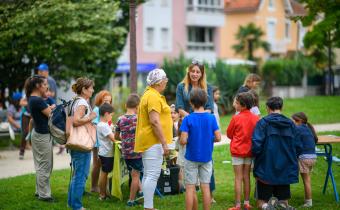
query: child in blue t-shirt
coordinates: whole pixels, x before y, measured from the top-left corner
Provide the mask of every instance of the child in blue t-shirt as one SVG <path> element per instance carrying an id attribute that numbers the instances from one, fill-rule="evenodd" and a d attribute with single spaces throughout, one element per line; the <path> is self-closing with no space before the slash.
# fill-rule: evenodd
<path id="1" fill-rule="evenodd" d="M 195 186 L 199 178 L 202 192 L 204 209 L 209 209 L 211 201 L 209 185 L 212 173 L 212 154 L 214 141 L 217 142 L 221 140 L 221 135 L 214 115 L 209 113 L 204 110 L 204 106 L 207 101 L 207 93 L 202 89 L 193 89 L 190 94 L 190 103 L 194 110 L 195 111 L 184 118 L 180 130 L 181 131 L 180 142 L 182 145 L 186 145 L 186 149 L 184 165 L 184 169 L 186 188 L 186 209 L 193 209 L 193 207 L 197 205 Z"/>

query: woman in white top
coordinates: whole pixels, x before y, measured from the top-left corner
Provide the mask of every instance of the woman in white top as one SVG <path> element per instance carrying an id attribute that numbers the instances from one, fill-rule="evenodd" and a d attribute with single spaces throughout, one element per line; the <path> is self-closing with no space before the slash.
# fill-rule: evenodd
<path id="1" fill-rule="evenodd" d="M 70 150 L 72 165 L 74 171 L 72 179 L 70 185 L 68 195 L 68 204 L 71 208 L 75 210 L 84 209 L 81 201 L 85 188 L 85 184 L 89 173 L 91 157 L 91 152 L 86 152 L 74 150 Z M 90 122 L 96 118 L 96 113 L 92 111 L 89 104 L 89 100 L 92 95 L 94 91 L 93 87 L 94 83 L 91 79 L 81 77 L 77 79 L 76 83 L 72 85 L 72 90 L 76 93 L 78 98 L 74 103 L 73 109 L 72 113 L 74 117 L 73 126 L 80 126 Z"/>

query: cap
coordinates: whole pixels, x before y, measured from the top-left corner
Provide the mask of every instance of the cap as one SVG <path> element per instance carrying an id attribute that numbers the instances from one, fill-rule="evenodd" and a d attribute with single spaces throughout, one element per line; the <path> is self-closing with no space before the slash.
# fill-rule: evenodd
<path id="1" fill-rule="evenodd" d="M 43 63 L 39 65 L 37 69 L 41 71 L 49 71 L 49 68 L 47 64 Z"/>
<path id="2" fill-rule="evenodd" d="M 22 97 L 22 93 L 18 92 L 13 92 L 12 97 L 13 100 L 17 101 L 21 99 Z"/>

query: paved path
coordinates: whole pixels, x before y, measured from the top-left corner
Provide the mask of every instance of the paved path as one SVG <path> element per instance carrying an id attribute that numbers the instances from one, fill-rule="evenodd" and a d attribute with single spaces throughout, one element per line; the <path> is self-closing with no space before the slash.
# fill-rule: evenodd
<path id="1" fill-rule="evenodd" d="M 10 177 L 31 173 L 35 173 L 33 159 L 32 151 L 28 150 L 26 152 L 24 160 L 18 160 L 19 154 L 19 150 L 11 150 L 9 151 L 0 151 L 0 169 L 1 171 L 0 175 L 0 179 Z M 69 167 L 70 160 L 70 156 L 65 152 L 61 155 L 54 155 L 54 164 L 53 168 L 54 170 L 59 169 L 64 169 Z M 340 122 L 335 124 L 330 124 L 316 125 L 314 126 L 317 132 L 330 131 L 340 131 Z M 215 143 L 215 146 L 226 145 L 224 144 L 229 144 L 230 140 L 224 135 L 222 135 L 222 141 L 218 143 Z M 54 149 L 54 154 L 59 150 L 56 146 Z M 222 131 L 223 133 L 226 131 Z"/>

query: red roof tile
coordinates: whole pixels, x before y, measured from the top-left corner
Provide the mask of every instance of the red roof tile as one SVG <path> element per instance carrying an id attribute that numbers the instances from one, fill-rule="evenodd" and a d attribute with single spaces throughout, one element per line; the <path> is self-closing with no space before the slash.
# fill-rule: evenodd
<path id="1" fill-rule="evenodd" d="M 225 10 L 227 13 L 238 12 L 249 12 L 256 11 L 258 8 L 260 4 L 260 0 L 224 0 L 225 6 Z"/>
<path id="2" fill-rule="evenodd" d="M 293 10 L 293 14 L 291 15 L 298 16 L 302 16 L 306 15 L 306 9 L 305 11 L 304 6 L 295 0 L 290 0 L 291 5 Z"/>

